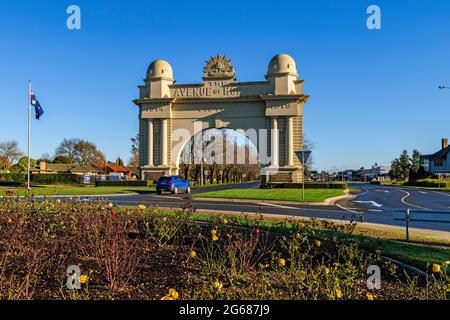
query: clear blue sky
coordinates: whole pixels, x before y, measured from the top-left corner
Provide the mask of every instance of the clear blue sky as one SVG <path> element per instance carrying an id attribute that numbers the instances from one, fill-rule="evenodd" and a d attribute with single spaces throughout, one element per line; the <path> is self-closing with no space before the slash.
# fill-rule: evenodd
<path id="1" fill-rule="evenodd" d="M 129 159 L 130 139 L 138 131 L 137 108 L 131 101 L 136 98 L 148 65 L 154 59 L 162 58 L 170 62 L 178 83 L 200 82 L 203 62 L 215 53 L 227 54 L 233 61 L 239 81 L 263 80 L 270 58 L 280 52 L 288 53 L 295 58 L 301 78 L 305 80 L 304 92 L 312 97 L 305 107 L 305 133 L 315 143 L 314 158 L 316 169 L 369 166 L 375 162 L 388 163 L 404 149 L 419 148 L 424 154 L 438 151 L 441 137 L 450 137 L 450 91 L 437 90 L 439 84 L 450 84 L 450 2 L 446 0 L 426 0 L 365 1 L 361 0 L 269 1 L 180 1 L 32 0 L 0 2 L 0 141 L 14 139 L 26 150 L 26 116 L 27 80 L 32 79 L 34 89 L 46 112 L 40 121 L 33 120 L 33 158 L 45 152 L 52 153 L 64 137 L 78 137 L 93 141 L 112 161 L 118 156 Z M 366 27 L 366 9 L 369 4 L 378 4 L 382 10 L 382 30 L 370 32 Z M 82 31 L 69 31 L 66 27 L 66 8 L 71 4 L 80 5 L 82 12 Z"/>

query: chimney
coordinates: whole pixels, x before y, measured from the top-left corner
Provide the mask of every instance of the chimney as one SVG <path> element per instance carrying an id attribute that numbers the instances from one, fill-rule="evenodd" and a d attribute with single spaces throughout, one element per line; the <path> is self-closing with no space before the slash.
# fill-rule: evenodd
<path id="1" fill-rule="evenodd" d="M 442 141 L 442 149 L 444 149 L 448 147 L 448 138 L 443 138 Z"/>
<path id="2" fill-rule="evenodd" d="M 46 170 L 46 163 L 45 161 L 41 161 L 39 164 L 40 170 L 40 172 L 45 172 Z"/>

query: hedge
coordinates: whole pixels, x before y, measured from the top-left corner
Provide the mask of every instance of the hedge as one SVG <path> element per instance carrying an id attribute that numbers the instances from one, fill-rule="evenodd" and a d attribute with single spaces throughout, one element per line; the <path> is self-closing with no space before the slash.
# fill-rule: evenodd
<path id="1" fill-rule="evenodd" d="M 0 182 L 15 183 L 24 183 L 26 180 L 26 175 L 21 173 L 4 173 L 0 174 Z"/>
<path id="2" fill-rule="evenodd" d="M 375 185 L 382 185 L 382 182 L 378 180 L 372 180 L 371 182 L 370 180 L 370 184 Z"/>
<path id="3" fill-rule="evenodd" d="M 305 189 L 348 189 L 348 184 L 343 182 L 305 182 Z M 281 188 L 298 189 L 302 188 L 302 184 L 300 183 L 267 183 L 267 187 L 270 188 Z"/>
<path id="4" fill-rule="evenodd" d="M 31 179 L 32 183 L 45 184 L 78 184 L 82 182 L 83 177 L 81 176 L 70 174 L 32 174 Z"/>
<path id="5" fill-rule="evenodd" d="M 98 187 L 102 186 L 119 187 L 123 186 L 130 187 L 149 187 L 153 185 L 153 181 L 152 180 L 142 181 L 128 180 L 130 181 L 125 180 L 123 181 L 96 181 L 95 184 Z"/>
<path id="6" fill-rule="evenodd" d="M 406 182 L 405 185 L 410 186 L 422 187 L 437 188 L 444 188 L 449 187 L 450 189 L 450 182 L 448 181 L 436 179 L 421 179 L 419 180 Z"/>

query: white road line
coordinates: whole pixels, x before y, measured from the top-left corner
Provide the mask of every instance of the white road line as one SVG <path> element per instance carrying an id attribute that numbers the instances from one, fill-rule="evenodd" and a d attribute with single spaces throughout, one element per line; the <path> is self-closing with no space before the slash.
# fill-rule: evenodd
<path id="1" fill-rule="evenodd" d="M 357 195 L 357 197 L 359 197 L 368 193 L 370 191 L 368 189 L 364 188 L 363 187 L 364 192 L 360 194 Z"/>
<path id="2" fill-rule="evenodd" d="M 356 214 L 360 214 L 362 212 L 355 211 L 348 208 L 342 206 L 338 204 L 336 204 L 336 206 L 346 211 Z"/>
<path id="3" fill-rule="evenodd" d="M 410 193 L 406 191 L 402 190 L 398 190 L 401 192 L 405 193 L 407 195 L 401 199 L 402 203 L 404 203 L 406 205 L 414 207 L 419 208 L 419 209 L 430 210 L 430 209 L 419 206 L 406 202 L 405 199 L 409 197 L 410 195 Z"/>
<path id="4" fill-rule="evenodd" d="M 182 200 L 183 198 L 172 196 L 156 195 L 154 197 L 162 198 L 173 199 Z"/>
<path id="5" fill-rule="evenodd" d="M 280 208 L 285 209 L 297 209 L 299 208 L 292 207 L 281 205 L 269 203 L 258 203 L 259 205 L 264 206 L 268 206 Z"/>
<path id="6" fill-rule="evenodd" d="M 446 193 L 437 191 L 433 191 L 433 192 L 438 194 L 443 195 L 450 197 L 450 193 Z"/>
<path id="7" fill-rule="evenodd" d="M 373 212 L 383 212 L 383 210 L 372 209 L 368 209 L 368 211 Z"/>
<path id="8" fill-rule="evenodd" d="M 422 191 L 421 191 L 418 193 L 424 194 L 425 195 L 429 193 Z"/>

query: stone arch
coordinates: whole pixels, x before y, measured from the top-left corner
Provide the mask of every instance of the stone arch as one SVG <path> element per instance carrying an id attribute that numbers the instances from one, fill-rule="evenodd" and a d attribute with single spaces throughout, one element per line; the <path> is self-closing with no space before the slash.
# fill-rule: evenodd
<path id="1" fill-rule="evenodd" d="M 236 130 L 257 130 L 257 151 L 259 156 L 266 155 L 268 162 L 261 162 L 264 169 L 263 181 L 292 182 L 301 182 L 300 165 L 293 152 L 303 149 L 303 105 L 309 98 L 302 93 L 303 80 L 299 80 L 294 60 L 289 55 L 281 54 L 271 59 L 265 81 L 249 82 L 236 82 L 235 72 L 230 59 L 219 55 L 212 57 L 203 70 L 203 82 L 196 84 L 175 84 L 174 78 L 152 77 L 145 78 L 145 85 L 140 87 L 140 97 L 133 102 L 139 106 L 141 155 L 140 170 L 142 179 L 156 179 L 160 175 L 177 174 L 181 152 L 192 136 L 201 131 L 214 128 L 226 128 Z M 195 129 L 195 123 L 200 123 L 199 127 Z M 166 61 L 167 69 L 171 66 Z"/>

